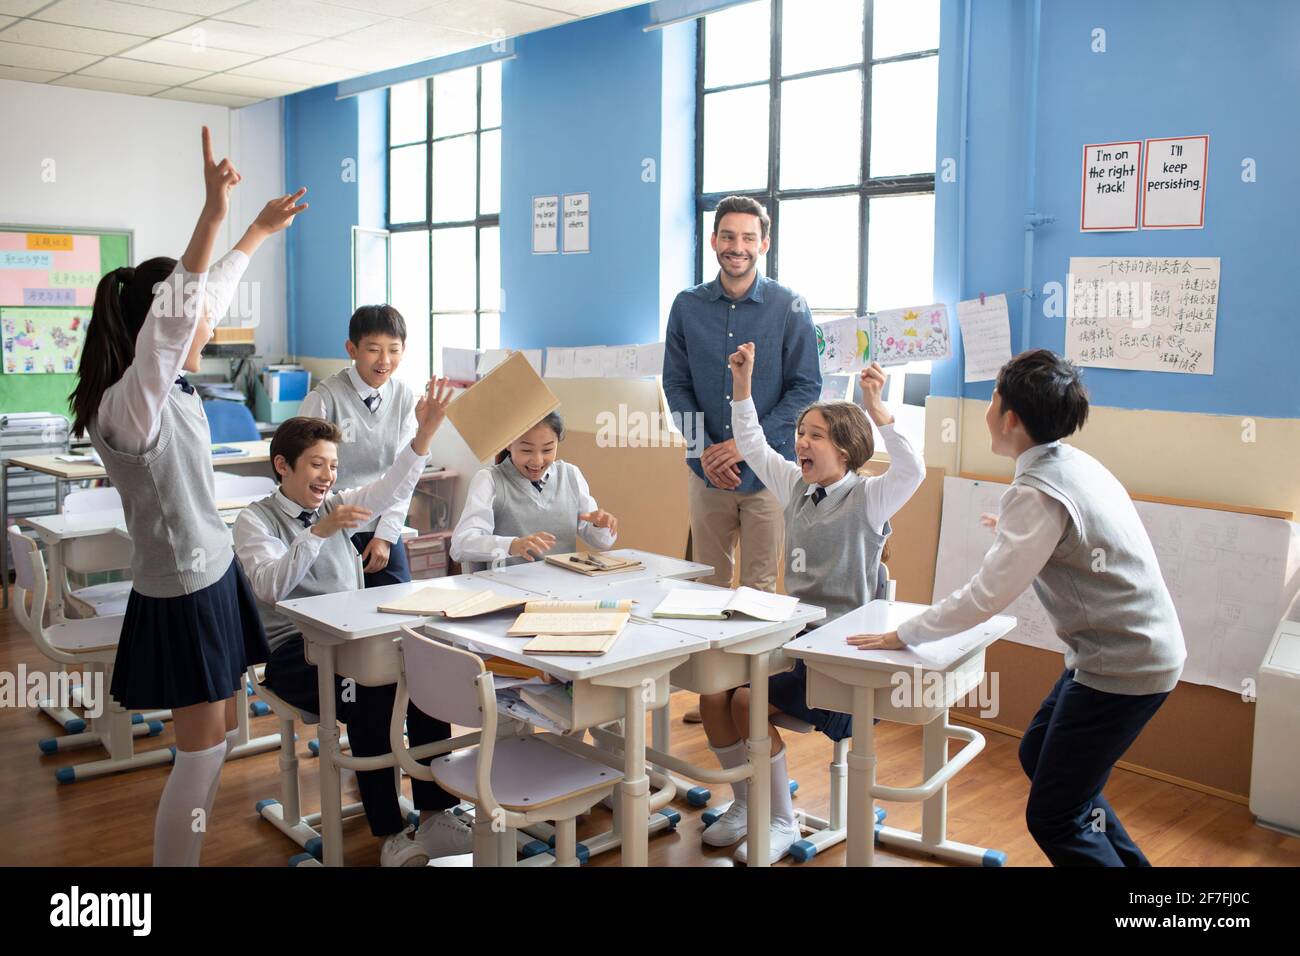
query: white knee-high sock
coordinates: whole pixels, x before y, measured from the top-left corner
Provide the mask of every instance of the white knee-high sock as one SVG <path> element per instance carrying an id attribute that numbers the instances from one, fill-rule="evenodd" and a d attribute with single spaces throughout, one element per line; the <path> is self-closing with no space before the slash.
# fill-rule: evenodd
<path id="1" fill-rule="evenodd" d="M 239 730 L 237 726 L 225 734 L 223 745 L 225 749 L 222 755 L 222 761 L 229 759 L 231 752 L 237 744 Z M 207 814 L 209 817 L 215 802 L 215 798 L 220 782 L 220 775 L 219 773 L 212 778 L 211 786 L 204 805 L 207 809 Z M 202 845 L 201 841 L 196 841 L 193 847 L 191 856 L 184 865 L 197 867 L 199 863 L 199 853 Z"/>
<path id="2" fill-rule="evenodd" d="M 195 831 L 195 809 L 202 809 L 204 829 L 208 825 L 211 809 L 227 747 L 226 740 L 209 748 L 192 752 L 177 750 L 172 770 L 160 800 L 155 823 L 154 866 L 197 866 L 204 833 Z"/>
<path id="3" fill-rule="evenodd" d="M 786 749 L 783 745 L 781 750 L 771 758 L 771 816 L 773 823 L 781 822 L 788 826 L 794 825 L 795 817 L 790 790 L 786 758 Z"/>
<path id="4" fill-rule="evenodd" d="M 743 737 L 734 744 L 723 748 L 710 747 L 724 770 L 738 767 L 747 762 L 747 752 L 746 743 Z M 738 780 L 731 784 L 735 801 L 740 804 L 747 805 L 748 780 Z"/>

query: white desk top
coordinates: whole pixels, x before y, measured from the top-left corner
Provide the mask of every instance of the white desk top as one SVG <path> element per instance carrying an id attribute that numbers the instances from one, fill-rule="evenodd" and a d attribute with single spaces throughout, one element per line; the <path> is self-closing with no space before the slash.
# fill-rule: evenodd
<path id="1" fill-rule="evenodd" d="M 670 579 L 617 582 L 592 579 L 593 587 L 570 596 L 571 600 L 612 599 L 631 599 L 635 602 L 633 614 L 636 618 L 707 641 L 711 649 L 718 649 L 784 630 L 788 632 L 793 626 L 795 634 L 809 623 L 821 620 L 825 617 L 824 609 L 800 602 L 790 620 L 782 622 L 761 621 L 739 613 L 726 620 L 701 620 L 654 618 L 652 612 L 671 590 L 678 588 L 697 590 L 727 590 L 694 581 Z"/>
<path id="2" fill-rule="evenodd" d="M 70 514 L 57 514 L 33 517 L 26 517 L 22 519 L 38 531 L 45 540 L 52 543 L 75 538 L 94 536 L 112 533 L 120 526 L 124 526 L 124 512 L 120 509 L 107 510 Z"/>
<path id="3" fill-rule="evenodd" d="M 929 605 L 876 600 L 854 610 L 827 624 L 797 638 L 786 645 L 785 650 L 789 655 L 813 662 L 817 661 L 884 671 L 920 667 L 925 670 L 951 671 L 1015 628 L 1016 618 L 998 614 L 984 624 L 944 639 L 921 645 L 920 649 L 862 650 L 846 643 L 847 637 L 862 633 L 885 633 L 896 630 L 901 623 L 927 610 Z"/>
<path id="4" fill-rule="evenodd" d="M 571 599 L 576 593 L 609 583 L 656 579 L 661 577 L 686 579 L 703 576 L 712 572 L 711 566 L 632 549 L 617 549 L 605 553 L 615 557 L 638 558 L 645 565 L 639 569 L 607 575 L 589 576 L 558 567 L 541 560 L 500 569 L 476 572 L 475 576 L 487 582 L 499 582 L 552 598 Z"/>
<path id="5" fill-rule="evenodd" d="M 586 657 L 579 655 L 530 655 L 521 651 L 531 637 L 509 637 L 505 633 L 517 616 L 517 610 L 465 619 L 432 618 L 426 624 L 426 631 L 433 636 L 460 645 L 470 645 L 471 649 L 535 667 L 565 681 L 581 680 L 707 649 L 708 642 L 678 631 L 639 621 L 629 621 L 609 651 L 602 655 Z"/>
<path id="6" fill-rule="evenodd" d="M 63 480 L 86 480 L 107 477 L 104 468 L 92 461 L 79 463 L 59 461 L 55 454 L 14 457 L 7 461 L 7 467 L 19 467 L 47 474 Z M 269 462 L 269 440 L 217 443 L 223 446 L 237 447 L 247 453 L 241 455 L 213 457 L 213 467 L 222 467 L 233 464 Z"/>
<path id="7" fill-rule="evenodd" d="M 425 588 L 482 588 L 486 585 L 468 574 L 449 577 L 417 580 L 382 587 L 295 599 L 278 602 L 277 609 L 298 624 L 341 641 L 372 637 L 396 632 L 402 624 L 416 626 L 430 619 L 428 615 L 402 615 L 376 611 L 377 606 Z M 531 593 L 494 582 L 488 589 L 514 597 L 529 598 Z M 513 621 L 518 611 L 491 616 Z"/>

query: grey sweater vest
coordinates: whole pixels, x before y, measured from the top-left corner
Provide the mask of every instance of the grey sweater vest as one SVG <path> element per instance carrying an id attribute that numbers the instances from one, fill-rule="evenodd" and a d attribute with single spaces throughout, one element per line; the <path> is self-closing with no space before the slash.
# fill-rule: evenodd
<path id="1" fill-rule="evenodd" d="M 831 492 L 817 505 L 806 492 L 810 486 L 800 478 L 785 509 L 786 551 L 785 587 L 787 593 L 826 610 L 826 617 L 820 624 L 827 623 L 876 598 L 881 555 L 886 540 L 892 529 L 887 521 L 879 534 L 866 521 L 865 500 L 866 477 L 855 474 L 845 484 Z"/>
<path id="2" fill-rule="evenodd" d="M 1076 671 L 1075 680 L 1095 690 L 1122 695 L 1142 695 L 1172 691 L 1178 680 L 1186 655 L 1182 631 L 1172 599 L 1163 580 L 1150 539 L 1125 488 L 1099 461 L 1069 445 L 1051 447 L 1027 466 L 1014 482 L 1032 487 L 1060 502 L 1069 514 L 1069 523 L 1057 548 L 1033 582 L 1033 587 L 1066 647 L 1065 667 Z"/>
<path id="3" fill-rule="evenodd" d="M 172 386 L 162 407 L 159 435 L 153 447 L 139 456 L 115 451 L 102 436 L 97 419 L 91 421 L 87 430 L 110 478 L 121 497 L 127 526 L 133 543 L 132 587 L 143 596 L 163 598 L 192 594 L 218 582 L 227 571 L 234 556 L 231 534 L 221 519 L 216 506 L 209 427 L 199 396 Z"/>
<path id="4" fill-rule="evenodd" d="M 363 589 L 364 581 L 359 555 L 346 533 L 341 530 L 323 541 L 315 560 L 302 580 L 284 599 L 298 598 Z M 261 518 L 265 526 L 288 546 L 304 528 L 296 518 L 285 513 L 273 495 L 247 506 Z M 258 599 L 257 603 L 270 648 L 272 652 L 300 633 L 298 626 L 270 605 Z M 337 494 L 328 495 L 321 509 L 322 517 L 338 505 L 341 500 Z"/>
<path id="5" fill-rule="evenodd" d="M 344 488 L 359 488 L 380 478 L 396 458 L 408 430 L 414 427 L 413 414 L 417 398 L 409 387 L 391 377 L 380 390 L 382 401 L 373 413 L 367 407 L 354 386 L 348 371 L 345 369 L 319 382 L 315 389 L 324 401 L 326 419 L 338 425 L 343 434 L 343 440 L 338 447 L 337 486 Z"/>
<path id="6" fill-rule="evenodd" d="M 578 515 L 582 509 L 576 478 L 577 467 L 561 460 L 555 461 L 540 494 L 508 458 L 491 468 L 494 491 L 494 535 L 517 537 L 546 531 L 556 538 L 550 554 L 568 553 L 577 550 Z M 508 557 L 503 567 L 526 563 L 524 557 Z M 489 565 L 469 562 L 481 570 Z"/>

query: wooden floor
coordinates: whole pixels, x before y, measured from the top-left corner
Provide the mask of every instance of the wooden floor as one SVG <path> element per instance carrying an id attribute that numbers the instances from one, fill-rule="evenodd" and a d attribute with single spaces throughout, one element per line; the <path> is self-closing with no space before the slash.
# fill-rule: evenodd
<path id="1" fill-rule="evenodd" d="M 104 756 L 95 748 L 43 757 L 36 743 L 61 731 L 38 710 L 0 706 L 0 865 L 85 866 L 135 866 L 151 864 L 153 815 L 170 767 L 164 766 L 64 785 L 54 781 L 57 767 Z M 1156 866 L 1300 866 L 1300 842 L 1255 825 L 1248 807 L 1119 769 L 1105 791 L 1130 832 Z M 1025 829 L 1023 815 L 1028 786 L 1017 759 L 1018 739 L 986 731 L 987 747 L 949 788 L 948 834 L 951 839 L 1005 851 L 1010 866 L 1043 866 L 1047 862 Z M 205 866 L 282 866 L 299 848 L 255 814 L 255 801 L 278 795 L 278 755 L 273 751 L 227 763 L 203 851 Z M 700 841 L 702 811 L 679 799 L 673 805 L 682 815 L 677 829 L 651 837 L 649 861 L 654 866 L 731 866 L 731 850 L 705 850 Z M 791 775 L 800 782 L 795 807 L 822 816 L 827 810 L 829 743 L 819 735 L 787 735 Z M 914 785 L 920 777 L 920 728 L 884 723 L 877 728 L 878 780 L 889 785 Z M 51 668 L 7 611 L 0 620 L 0 671 L 12 682 L 20 663 L 47 673 Z M 672 698 L 674 752 L 697 764 L 712 765 L 699 725 L 684 725 L 679 717 L 694 697 L 678 693 Z M 377 866 L 380 847 L 361 818 L 345 823 L 345 855 L 350 865 Z M 298 742 L 304 811 L 318 809 L 318 772 L 303 739 Z M 890 825 L 919 829 L 920 805 L 884 803 Z M 876 862 L 886 866 L 930 865 L 934 862 L 881 849 Z M 608 829 L 610 815 L 599 807 L 579 829 L 579 837 Z M 843 865 L 843 844 L 817 856 L 804 866 Z M 172 740 L 169 727 L 157 738 L 136 740 L 140 750 L 169 746 Z M 275 733 L 276 720 L 268 717 L 253 720 L 255 734 Z M 617 852 L 594 857 L 592 865 L 617 865 Z"/>

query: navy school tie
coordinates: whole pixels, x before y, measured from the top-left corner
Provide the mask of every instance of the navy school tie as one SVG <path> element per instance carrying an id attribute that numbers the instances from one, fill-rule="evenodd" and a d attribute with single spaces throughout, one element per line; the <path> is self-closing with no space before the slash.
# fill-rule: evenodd
<path id="1" fill-rule="evenodd" d="M 821 487 L 817 487 L 813 492 L 811 497 L 815 506 L 817 505 L 826 497 L 827 493 L 825 489 Z"/>
<path id="2" fill-rule="evenodd" d="M 186 394 L 194 394 L 195 390 L 193 386 L 188 381 L 185 376 L 181 375 L 176 378 L 174 385 L 175 384 L 179 385 Z"/>
<path id="3" fill-rule="evenodd" d="M 298 515 L 298 519 L 302 524 L 304 528 L 310 528 L 312 524 L 312 512 L 304 510 Z"/>

